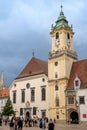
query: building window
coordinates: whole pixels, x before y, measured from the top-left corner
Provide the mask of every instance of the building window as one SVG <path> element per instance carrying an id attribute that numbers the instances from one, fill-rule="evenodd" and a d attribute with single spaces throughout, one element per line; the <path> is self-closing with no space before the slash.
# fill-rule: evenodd
<path id="1" fill-rule="evenodd" d="M 30 86 L 30 84 L 28 82 L 26 85 L 27 90 Z"/>
<path id="2" fill-rule="evenodd" d="M 60 38 L 59 37 L 59 33 L 57 31 L 56 35 L 56 39 Z"/>
<path id="3" fill-rule="evenodd" d="M 42 81 L 45 82 L 45 78 L 42 78 Z"/>
<path id="4" fill-rule="evenodd" d="M 67 39 L 70 39 L 70 35 L 71 34 L 67 33 Z"/>
<path id="5" fill-rule="evenodd" d="M 21 90 L 21 102 L 24 103 L 25 101 L 25 90 Z"/>
<path id="6" fill-rule="evenodd" d="M 55 66 L 58 66 L 58 62 L 55 62 Z"/>
<path id="7" fill-rule="evenodd" d="M 36 107 L 33 107 L 33 115 L 36 115 Z"/>
<path id="8" fill-rule="evenodd" d="M 75 80 L 74 81 L 74 87 L 75 89 L 79 89 L 81 85 L 81 83 L 80 78 L 76 76 Z"/>
<path id="9" fill-rule="evenodd" d="M 31 89 L 31 102 L 34 102 L 35 100 L 35 90 L 33 89 Z"/>
<path id="10" fill-rule="evenodd" d="M 55 76 L 55 78 L 58 78 L 58 75 L 56 71 Z"/>
<path id="11" fill-rule="evenodd" d="M 57 92 L 58 88 L 58 85 L 55 85 L 55 89 Z"/>
<path id="12" fill-rule="evenodd" d="M 20 116 L 24 115 L 23 114 L 23 108 L 20 108 Z"/>
<path id="13" fill-rule="evenodd" d="M 41 110 L 41 113 L 42 117 L 46 117 L 46 110 Z"/>
<path id="14" fill-rule="evenodd" d="M 41 90 L 41 95 L 42 101 L 45 101 L 46 99 L 46 89 L 43 87 Z"/>
<path id="15" fill-rule="evenodd" d="M 60 106 L 59 105 L 59 99 L 57 95 L 56 97 L 56 107 Z"/>
<path id="16" fill-rule="evenodd" d="M 74 104 L 74 97 L 68 97 L 68 104 Z"/>
<path id="17" fill-rule="evenodd" d="M 75 86 L 79 86 L 79 81 L 77 80 L 75 80 Z"/>
<path id="18" fill-rule="evenodd" d="M 59 119 L 59 115 L 57 115 L 56 118 Z"/>
<path id="19" fill-rule="evenodd" d="M 14 87 L 16 87 L 16 84 L 14 84 Z"/>
<path id="20" fill-rule="evenodd" d="M 13 103 L 16 103 L 16 91 L 13 91 Z"/>
<path id="21" fill-rule="evenodd" d="M 83 96 L 79 96 L 79 104 L 85 104 L 85 97 Z"/>

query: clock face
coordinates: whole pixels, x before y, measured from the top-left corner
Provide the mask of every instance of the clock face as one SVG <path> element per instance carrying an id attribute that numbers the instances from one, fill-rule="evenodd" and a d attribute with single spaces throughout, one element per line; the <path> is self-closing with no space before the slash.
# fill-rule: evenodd
<path id="1" fill-rule="evenodd" d="M 59 45 L 60 43 L 59 39 L 56 39 L 55 41 L 55 45 Z"/>

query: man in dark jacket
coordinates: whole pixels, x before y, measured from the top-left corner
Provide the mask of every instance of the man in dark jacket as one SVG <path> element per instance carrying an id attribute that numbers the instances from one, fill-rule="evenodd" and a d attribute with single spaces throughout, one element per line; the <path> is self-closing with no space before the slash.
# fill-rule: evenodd
<path id="1" fill-rule="evenodd" d="M 54 130 L 54 124 L 51 118 L 50 121 L 48 124 L 48 130 Z"/>
<path id="2" fill-rule="evenodd" d="M 22 130 L 23 126 L 23 122 L 21 118 L 19 117 L 18 122 L 17 126 L 18 124 L 18 129 Z"/>

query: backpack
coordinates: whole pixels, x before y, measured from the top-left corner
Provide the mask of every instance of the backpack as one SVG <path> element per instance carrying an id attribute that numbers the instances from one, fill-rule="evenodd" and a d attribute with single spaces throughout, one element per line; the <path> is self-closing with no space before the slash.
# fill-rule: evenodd
<path id="1" fill-rule="evenodd" d="M 11 119 L 10 123 L 10 127 L 13 127 L 14 125 L 14 123 Z"/>
<path id="2" fill-rule="evenodd" d="M 42 121 L 40 121 L 39 127 L 42 128 Z"/>

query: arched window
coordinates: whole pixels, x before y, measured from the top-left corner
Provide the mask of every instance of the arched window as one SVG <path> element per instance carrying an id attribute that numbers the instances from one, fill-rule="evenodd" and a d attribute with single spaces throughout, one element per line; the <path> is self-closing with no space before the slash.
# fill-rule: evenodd
<path id="1" fill-rule="evenodd" d="M 56 107 L 60 106 L 59 105 L 59 99 L 57 95 L 56 97 Z"/>
<path id="2" fill-rule="evenodd" d="M 70 35 L 71 34 L 67 33 L 67 39 L 70 39 Z"/>
<path id="3" fill-rule="evenodd" d="M 54 63 L 56 67 L 57 65 L 58 67 L 58 62 L 57 61 Z"/>
<path id="4" fill-rule="evenodd" d="M 31 89 L 31 102 L 34 102 L 35 100 L 35 90 L 33 89 Z"/>
<path id="5" fill-rule="evenodd" d="M 13 91 L 13 103 L 16 103 L 16 91 Z"/>
<path id="6" fill-rule="evenodd" d="M 33 107 L 33 115 L 36 115 L 36 107 Z"/>
<path id="7" fill-rule="evenodd" d="M 20 116 L 24 115 L 23 114 L 23 108 L 20 108 Z"/>
<path id="8" fill-rule="evenodd" d="M 58 74 L 59 73 L 55 72 L 55 78 L 58 78 Z"/>
<path id="9" fill-rule="evenodd" d="M 44 88 L 41 89 L 41 96 L 42 94 L 41 98 L 42 96 L 42 101 L 45 101 L 46 99 L 46 89 Z"/>
<path id="10" fill-rule="evenodd" d="M 55 85 L 55 90 L 58 90 L 58 85 Z"/>
<path id="11" fill-rule="evenodd" d="M 25 90 L 22 90 L 21 95 L 21 102 L 24 103 L 25 101 Z"/>
<path id="12" fill-rule="evenodd" d="M 59 115 L 55 116 L 58 118 L 56 119 L 59 119 Z"/>
<path id="13" fill-rule="evenodd" d="M 59 39 L 59 33 L 57 31 L 56 35 L 56 39 Z"/>
<path id="14" fill-rule="evenodd" d="M 79 89 L 81 85 L 81 81 L 79 77 L 77 75 L 74 80 L 74 89 Z"/>
<path id="15" fill-rule="evenodd" d="M 30 84 L 28 82 L 26 85 L 27 90 L 30 86 Z"/>

